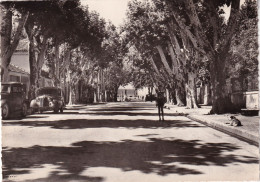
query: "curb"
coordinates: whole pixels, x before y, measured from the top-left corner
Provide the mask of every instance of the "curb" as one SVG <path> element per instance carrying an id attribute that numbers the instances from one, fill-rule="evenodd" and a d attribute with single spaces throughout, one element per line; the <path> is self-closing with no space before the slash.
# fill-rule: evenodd
<path id="1" fill-rule="evenodd" d="M 256 136 L 249 133 L 245 131 L 239 130 L 233 127 L 228 127 L 222 124 L 217 123 L 212 121 L 208 121 L 201 119 L 196 118 L 196 116 L 187 115 L 186 117 L 190 119 L 215 129 L 230 135 L 247 142 L 254 145 L 258 147 L 259 145 L 259 138 Z"/>

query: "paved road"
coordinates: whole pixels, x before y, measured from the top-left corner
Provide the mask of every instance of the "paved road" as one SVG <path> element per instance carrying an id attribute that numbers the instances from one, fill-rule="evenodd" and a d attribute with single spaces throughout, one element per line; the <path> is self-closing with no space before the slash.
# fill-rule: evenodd
<path id="1" fill-rule="evenodd" d="M 22 181 L 82 181 L 107 182 L 158 181 L 162 182 L 167 181 L 182 180 L 258 180 L 259 169 L 258 164 L 258 148 L 225 134 L 188 119 L 168 110 L 165 117 L 166 122 L 160 123 L 156 114 L 155 103 L 111 103 L 87 106 L 79 106 L 70 107 L 61 114 L 46 113 L 31 115 L 24 119 L 14 119 L 3 122 L 3 175 L 5 180 Z"/>

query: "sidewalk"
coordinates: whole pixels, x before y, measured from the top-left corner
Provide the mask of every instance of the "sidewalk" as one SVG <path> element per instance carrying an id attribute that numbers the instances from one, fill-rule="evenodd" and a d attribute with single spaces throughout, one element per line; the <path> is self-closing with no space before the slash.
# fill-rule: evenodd
<path id="1" fill-rule="evenodd" d="M 170 108 L 170 112 L 173 113 L 177 112 L 178 113 L 186 113 L 188 118 L 206 125 L 215 129 L 219 130 L 223 132 L 239 138 L 254 144 L 258 146 L 259 144 L 259 123 L 260 117 L 258 116 L 244 116 L 240 114 L 228 114 L 228 115 L 232 115 L 239 119 L 241 121 L 242 125 L 243 126 L 236 127 L 228 125 L 230 124 L 225 124 L 232 122 L 227 118 L 226 114 L 220 115 L 210 115 L 208 114 L 211 108 L 211 106 L 202 106 L 201 108 L 197 109 L 187 109 L 184 107 L 178 107 L 173 105 L 167 104 L 165 105 Z"/>

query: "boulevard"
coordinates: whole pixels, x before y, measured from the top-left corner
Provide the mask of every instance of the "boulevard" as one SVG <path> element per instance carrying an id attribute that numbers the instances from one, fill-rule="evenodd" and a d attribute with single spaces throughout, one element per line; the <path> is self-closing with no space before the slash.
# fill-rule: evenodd
<path id="1" fill-rule="evenodd" d="M 258 180 L 259 162 L 258 148 L 240 140 L 191 120 L 179 113 L 175 113 L 165 108 L 165 122 L 158 122 L 157 109 L 154 102 L 113 102 L 101 104 L 68 106 L 61 115 L 52 112 L 30 115 L 23 119 L 17 118 L 2 121 L 2 165 L 4 181 L 81 181 L 110 182 L 145 181 L 149 182 L 156 181 L 192 181 L 213 180 L 217 181 L 232 180 L 241 181 Z"/>
<path id="2" fill-rule="evenodd" d="M 159 0 L 103 0 L 13 1 L 0 2 L 1 26 L 1 105 L 2 129 L 2 181 L 43 182 L 134 182 L 211 181 L 259 181 L 259 80 L 258 1 L 252 0 L 199 1 Z M 164 107 L 165 116 L 159 119 Z"/>

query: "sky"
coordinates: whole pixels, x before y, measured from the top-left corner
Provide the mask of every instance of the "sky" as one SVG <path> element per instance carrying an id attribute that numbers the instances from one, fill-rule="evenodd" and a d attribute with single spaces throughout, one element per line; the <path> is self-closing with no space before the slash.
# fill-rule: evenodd
<path id="1" fill-rule="evenodd" d="M 229 18 L 230 14 L 231 7 L 227 7 L 226 4 L 223 8 L 223 10 L 227 13 L 224 15 L 226 20 Z M 240 7 L 243 3 L 244 5 L 245 0 L 240 0 Z"/>
<path id="2" fill-rule="evenodd" d="M 126 16 L 125 14 L 127 9 L 127 5 L 130 0 L 81 0 L 81 4 L 84 5 L 88 5 L 90 10 L 94 10 L 98 12 L 99 13 L 101 17 L 105 18 L 108 22 L 109 19 L 114 25 L 118 27 L 119 25 L 123 23 L 123 21 Z M 224 8 L 223 8 L 226 13 L 225 18 L 227 19 L 229 16 L 230 12 L 230 8 L 225 6 Z M 241 0 L 240 4 L 243 4 L 245 1 L 246 0 Z"/>
<path id="3" fill-rule="evenodd" d="M 101 17 L 105 18 L 107 20 L 111 20 L 111 21 L 114 25 L 118 27 L 119 25 L 123 23 L 123 19 L 126 17 L 125 15 L 127 8 L 127 4 L 129 0 L 81 0 L 81 4 L 84 5 L 88 5 L 90 10 L 94 10 L 98 12 L 99 13 Z"/>

